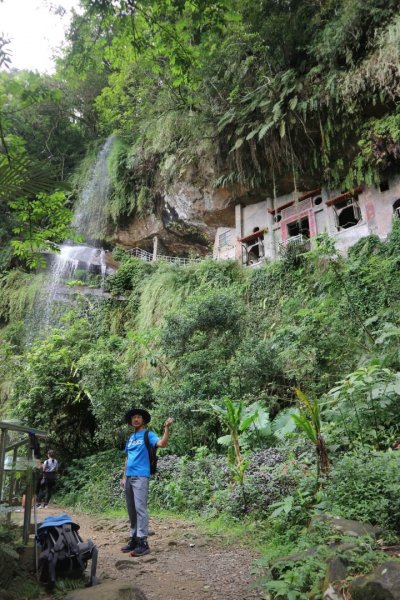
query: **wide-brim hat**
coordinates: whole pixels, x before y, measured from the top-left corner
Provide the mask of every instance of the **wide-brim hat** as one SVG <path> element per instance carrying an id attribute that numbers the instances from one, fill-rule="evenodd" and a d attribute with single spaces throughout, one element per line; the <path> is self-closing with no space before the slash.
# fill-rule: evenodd
<path id="1" fill-rule="evenodd" d="M 131 420 L 133 415 L 141 415 L 143 418 L 145 424 L 149 423 L 151 419 L 151 415 L 150 414 L 147 410 L 139 408 L 134 408 L 130 410 L 125 414 L 125 420 L 129 425 L 131 424 Z"/>

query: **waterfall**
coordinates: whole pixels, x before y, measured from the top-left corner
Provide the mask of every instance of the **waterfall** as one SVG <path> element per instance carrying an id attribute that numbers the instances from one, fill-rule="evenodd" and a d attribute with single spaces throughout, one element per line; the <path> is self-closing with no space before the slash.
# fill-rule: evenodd
<path id="1" fill-rule="evenodd" d="M 101 279 L 101 286 L 102 290 L 104 288 L 104 284 L 107 268 L 107 267 L 105 259 L 105 253 L 104 249 L 101 249 L 100 255 L 100 259 Z"/>
<path id="2" fill-rule="evenodd" d="M 107 230 L 107 221 L 106 204 L 111 188 L 111 183 L 108 171 L 108 158 L 116 137 L 111 134 L 107 139 L 98 155 L 85 185 L 81 193 L 75 208 L 75 212 L 72 224 L 85 238 L 88 241 L 104 238 Z"/>
<path id="3" fill-rule="evenodd" d="M 64 305 L 72 302 L 65 292 L 65 284 L 76 278 L 87 284 L 87 280 L 96 275 L 100 276 L 98 285 L 102 290 L 107 272 L 112 269 L 107 268 L 106 253 L 103 248 L 98 247 L 98 240 L 104 239 L 107 231 L 107 220 L 106 204 L 111 188 L 111 183 L 108 171 L 108 158 L 116 136 L 109 136 L 98 155 L 76 204 L 72 225 L 86 239 L 86 245 L 75 245 L 67 240 L 60 247 L 60 252 L 52 255 L 47 286 L 43 291 L 39 300 L 40 309 L 35 308 L 36 322 L 33 328 L 36 332 L 58 322 L 60 311 L 66 310 L 59 307 L 61 301 Z"/>

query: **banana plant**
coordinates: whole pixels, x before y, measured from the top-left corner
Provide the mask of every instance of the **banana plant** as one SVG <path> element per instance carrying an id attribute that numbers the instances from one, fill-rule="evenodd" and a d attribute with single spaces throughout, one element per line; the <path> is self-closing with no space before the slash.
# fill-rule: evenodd
<path id="1" fill-rule="evenodd" d="M 228 435 L 220 437 L 217 441 L 221 444 L 230 446 L 231 450 L 228 454 L 231 458 L 231 462 L 240 472 L 244 459 L 241 450 L 240 436 L 254 424 L 259 417 L 260 411 L 264 410 L 256 403 L 249 407 L 247 407 L 242 400 L 236 402 L 225 396 L 221 405 L 212 403 L 211 406 L 221 422 L 222 426 L 229 431 Z"/>
<path id="2" fill-rule="evenodd" d="M 222 405 L 211 403 L 211 406 L 224 428 L 228 430 L 229 434 L 218 439 L 219 444 L 228 445 L 228 459 L 234 481 L 240 485 L 245 511 L 247 508 L 247 501 L 244 484 L 246 472 L 249 463 L 242 454 L 240 436 L 252 426 L 255 426 L 257 420 L 265 421 L 262 417 L 265 412 L 259 404 L 255 403 L 250 407 L 246 406 L 242 400 L 236 402 L 225 396 L 222 398 Z"/>
<path id="3" fill-rule="evenodd" d="M 300 414 L 292 414 L 291 417 L 299 428 L 302 430 L 305 435 L 315 446 L 317 455 L 317 467 L 318 477 L 322 476 L 325 477 L 328 475 L 330 465 L 327 448 L 323 437 L 321 433 L 321 416 L 319 403 L 317 399 L 311 400 L 299 389 L 295 387 L 295 392 L 300 404 Z"/>

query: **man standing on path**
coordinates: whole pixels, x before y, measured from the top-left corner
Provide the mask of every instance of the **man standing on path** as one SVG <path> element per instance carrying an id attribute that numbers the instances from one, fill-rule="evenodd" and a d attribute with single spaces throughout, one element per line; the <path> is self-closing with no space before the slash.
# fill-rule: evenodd
<path id="1" fill-rule="evenodd" d="M 122 552 L 126 553 L 130 552 L 130 556 L 142 556 L 149 553 L 150 549 L 147 541 L 148 533 L 148 524 L 147 501 L 150 473 L 150 460 L 149 451 L 145 442 L 146 425 L 150 422 L 151 417 L 147 409 L 133 408 L 125 414 L 126 422 L 133 427 L 134 431 L 127 441 L 125 449 L 126 456 L 124 474 L 121 484 L 125 491 L 127 507 L 130 523 L 130 539 L 127 545 L 121 548 Z M 153 448 L 165 448 L 169 440 L 170 427 L 174 421 L 171 417 L 165 421 L 163 437 L 159 438 L 153 431 L 148 431 L 148 443 Z"/>

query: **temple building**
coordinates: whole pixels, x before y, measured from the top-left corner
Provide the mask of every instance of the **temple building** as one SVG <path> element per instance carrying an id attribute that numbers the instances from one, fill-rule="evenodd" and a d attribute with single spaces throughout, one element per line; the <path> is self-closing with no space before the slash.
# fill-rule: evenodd
<path id="1" fill-rule="evenodd" d="M 319 188 L 307 191 L 288 194 L 275 199 L 267 198 L 253 204 L 235 206 L 235 228 L 218 227 L 213 252 L 214 259 L 236 259 L 249 266 L 260 264 L 266 259 L 278 259 L 292 244 L 301 246 L 306 250 L 311 248 L 315 237 L 325 232 L 334 239 L 338 251 L 345 254 L 349 248 L 361 238 L 371 234 L 378 235 L 383 241 L 391 231 L 393 218 L 400 218 L 400 176 L 388 181 L 382 181 L 379 187 L 358 187 L 353 190 L 331 191 Z"/>

